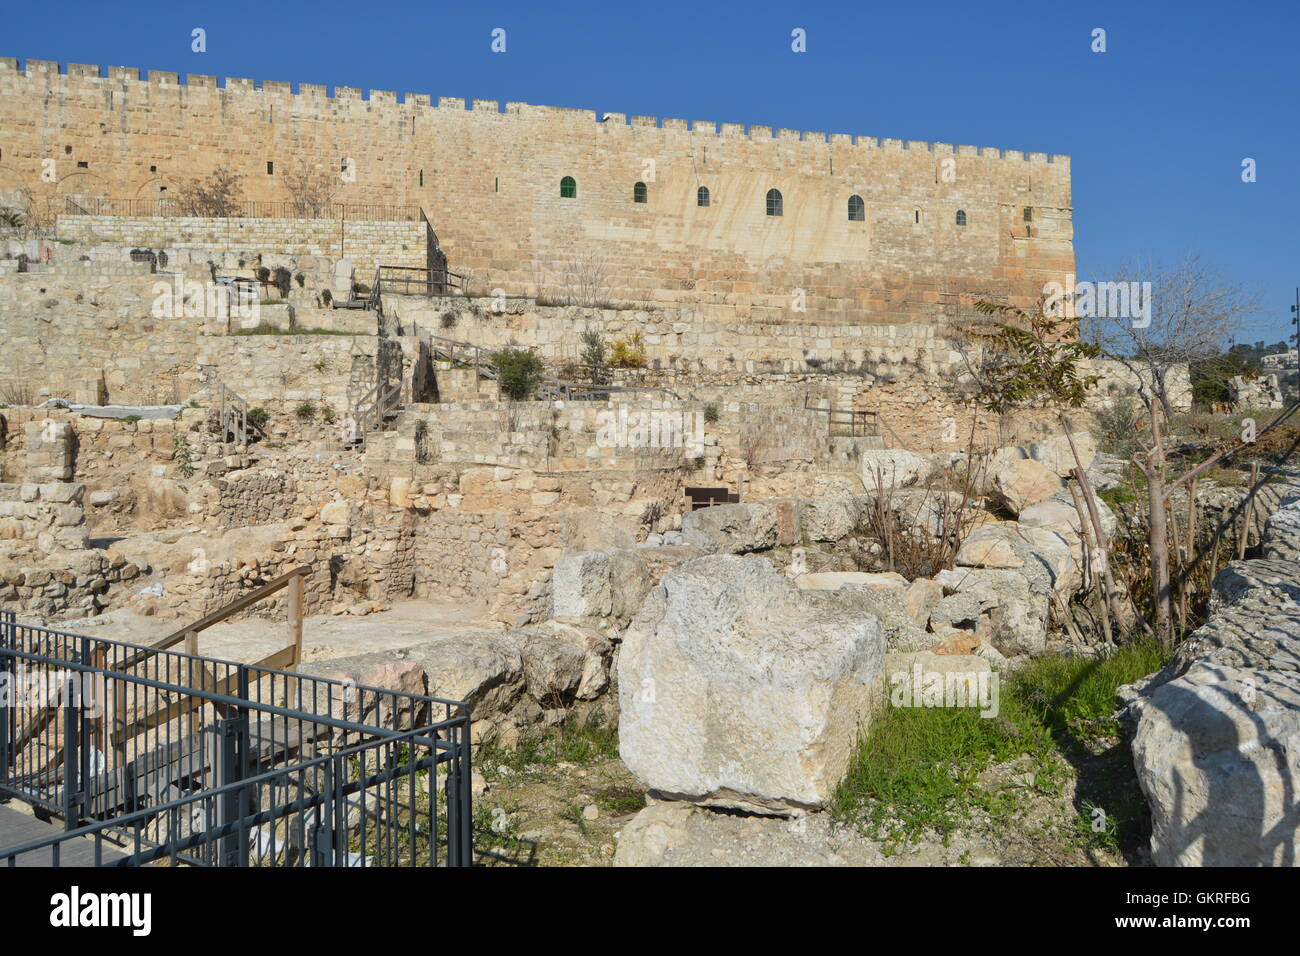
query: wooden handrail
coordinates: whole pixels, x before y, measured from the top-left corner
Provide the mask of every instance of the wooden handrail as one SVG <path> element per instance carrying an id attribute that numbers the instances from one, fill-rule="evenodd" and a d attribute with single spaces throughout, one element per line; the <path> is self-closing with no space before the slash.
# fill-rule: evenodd
<path id="1" fill-rule="evenodd" d="M 301 578 L 310 572 L 310 567 L 303 565 L 295 568 L 220 609 L 181 629 L 172 633 L 150 645 L 150 650 L 165 650 L 181 642 L 187 635 L 204 630 L 231 617 L 284 588 L 296 579 L 301 584 Z M 301 645 L 301 606 L 296 624 L 297 644 Z"/>

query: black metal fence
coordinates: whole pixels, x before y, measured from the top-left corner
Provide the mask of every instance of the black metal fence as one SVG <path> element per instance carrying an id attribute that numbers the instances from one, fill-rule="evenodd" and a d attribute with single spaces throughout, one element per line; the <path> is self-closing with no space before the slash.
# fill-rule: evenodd
<path id="1" fill-rule="evenodd" d="M 0 688 L 6 700 L 0 715 L 0 796 L 15 797 L 64 819 L 65 832 L 24 846 L 0 847 L 0 865 L 58 865 L 65 856 L 86 859 L 89 847 L 97 864 L 128 866 L 160 862 L 208 866 L 459 866 L 471 863 L 470 716 L 465 704 L 18 624 L 11 612 L 0 612 Z"/>
<path id="2" fill-rule="evenodd" d="M 184 217 L 250 219 L 322 219 L 376 222 L 420 222 L 426 217 L 419 205 L 343 203 L 324 203 L 285 201 L 245 201 L 214 204 L 182 199 L 145 198 L 141 199 L 118 199 L 98 197 L 77 198 L 65 196 L 64 215 L 77 215 L 137 218 L 179 218 Z"/>

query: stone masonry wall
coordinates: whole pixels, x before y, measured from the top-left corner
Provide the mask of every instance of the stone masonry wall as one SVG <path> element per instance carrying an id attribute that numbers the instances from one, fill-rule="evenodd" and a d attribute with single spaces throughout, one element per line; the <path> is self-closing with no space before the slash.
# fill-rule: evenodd
<path id="1" fill-rule="evenodd" d="M 1074 271 L 1069 158 L 1001 149 L 641 116 L 486 101 L 407 94 L 361 90 L 279 82 L 192 75 L 109 67 L 69 64 L 66 75 L 48 61 L 0 59 L 0 129 L 6 130 L 0 197 L 32 195 L 40 213 L 62 213 L 67 197 L 154 198 L 223 164 L 244 176 L 245 200 L 290 200 L 282 177 L 296 162 L 331 171 L 346 163 L 356 179 L 342 184 L 335 201 L 415 204 L 424 208 L 454 268 L 480 288 L 563 296 L 585 287 L 597 300 L 728 303 L 745 315 L 768 313 L 792 321 L 880 324 L 943 324 L 978 294 L 1029 306 L 1047 283 Z M 783 215 L 766 215 L 766 195 L 774 188 L 783 196 Z M 851 195 L 865 201 L 865 218 L 852 222 L 846 212 Z M 633 203 L 633 186 L 648 179 L 648 202 Z M 44 160 L 55 160 L 56 184 L 40 176 Z M 576 181 L 576 197 L 560 196 L 565 176 Z M 807 298 L 807 314 L 790 310 L 799 295 Z M 696 201 L 700 186 L 710 190 L 707 206 Z"/>

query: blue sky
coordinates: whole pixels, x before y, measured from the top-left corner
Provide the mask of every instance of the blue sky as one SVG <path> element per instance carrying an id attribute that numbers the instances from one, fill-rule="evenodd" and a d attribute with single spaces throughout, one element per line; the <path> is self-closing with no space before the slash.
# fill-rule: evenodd
<path id="1" fill-rule="evenodd" d="M 1288 310 L 1300 277 L 1300 7 L 1296 0 L 1256 2 L 1033 2 L 809 3 L 542 3 L 330 2 L 115 4 L 79 2 L 7 5 L 0 55 L 347 86 L 772 126 L 1069 154 L 1072 158 L 1076 249 L 1080 278 L 1104 277 L 1125 258 L 1149 255 L 1168 262 L 1189 251 L 1260 293 L 1265 312 L 1238 340 L 1276 340 L 1290 333 Z M 807 53 L 790 52 L 790 32 L 798 26 L 807 32 Z M 207 53 L 190 52 L 190 30 L 207 30 Z M 1257 182 L 1242 183 L 1240 163 L 1248 156 L 1257 162 Z M 490 32 L 506 29 L 507 53 L 490 52 Z M 1106 29 L 1107 52 L 1092 53 L 1092 30 Z"/>

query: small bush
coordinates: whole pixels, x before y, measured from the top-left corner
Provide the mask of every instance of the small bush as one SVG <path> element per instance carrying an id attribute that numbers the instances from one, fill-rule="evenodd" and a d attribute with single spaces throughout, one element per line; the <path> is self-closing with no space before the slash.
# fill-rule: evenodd
<path id="1" fill-rule="evenodd" d="M 313 419 L 318 411 L 312 402 L 308 401 L 300 404 L 296 407 L 295 412 L 298 419 L 305 422 Z"/>
<path id="2" fill-rule="evenodd" d="M 260 428 L 264 427 L 269 419 L 269 414 L 262 406 L 255 406 L 248 412 L 247 419 L 256 426 Z"/>
<path id="3" fill-rule="evenodd" d="M 450 329 L 456 327 L 458 320 L 458 316 L 456 312 L 450 310 L 443 313 L 440 320 L 440 324 L 443 329 Z"/>
<path id="4" fill-rule="evenodd" d="M 639 332 L 635 332 L 629 339 L 619 339 L 614 342 L 610 364 L 615 367 L 620 368 L 638 369 L 646 366 L 646 359 L 643 335 Z"/>
<path id="5" fill-rule="evenodd" d="M 511 400 L 520 401 L 529 399 L 536 391 L 542 380 L 544 371 L 544 363 L 535 353 L 523 349 L 507 347 L 492 353 L 492 364 L 496 368 L 501 389 Z"/>
<path id="6" fill-rule="evenodd" d="M 718 422 L 720 418 L 720 412 L 718 406 L 714 404 L 706 404 L 703 410 L 704 421 L 708 424 L 714 424 Z"/>

